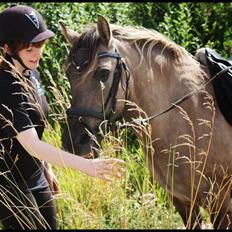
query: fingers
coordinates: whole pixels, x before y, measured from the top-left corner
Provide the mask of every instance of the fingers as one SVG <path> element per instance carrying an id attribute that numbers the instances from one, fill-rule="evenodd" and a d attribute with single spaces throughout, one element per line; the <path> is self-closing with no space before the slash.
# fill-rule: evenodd
<path id="1" fill-rule="evenodd" d="M 107 162 L 108 170 L 113 173 L 111 174 L 114 175 L 116 177 L 120 177 L 125 174 L 125 162 L 123 160 L 115 159 L 111 159 Z"/>
<path id="2" fill-rule="evenodd" d="M 56 195 L 60 193 L 60 191 L 59 182 L 56 180 L 54 180 L 53 183 L 53 194 Z"/>
<path id="3" fill-rule="evenodd" d="M 125 162 L 122 160 L 117 159 L 113 158 L 109 159 L 102 159 L 103 164 L 108 167 L 112 169 L 113 168 L 123 168 L 125 166 Z"/>
<path id="4" fill-rule="evenodd" d="M 109 175 L 113 177 L 119 178 L 123 176 L 124 176 L 126 171 L 124 167 L 116 166 L 115 165 L 113 166 L 109 165 L 109 166 L 104 169 L 106 170 L 104 170 L 106 175 Z"/>
<path id="5" fill-rule="evenodd" d="M 96 167 L 96 176 L 101 179 L 109 183 L 110 182 L 112 182 L 112 178 L 122 178 L 125 174 L 125 162 L 122 160 L 117 159 L 113 158 L 109 158 L 111 159 L 99 159 L 96 161 L 98 164 Z"/>
<path id="6" fill-rule="evenodd" d="M 108 164 L 118 165 L 123 166 L 125 165 L 125 161 L 124 161 L 120 159 L 112 158 L 108 158 L 110 159 L 103 159 L 103 161 L 104 161 Z"/>
<path id="7" fill-rule="evenodd" d="M 59 181 L 54 177 L 52 178 L 50 178 L 49 185 L 53 195 L 56 195 L 60 193 Z"/>
<path id="8" fill-rule="evenodd" d="M 109 184 L 113 183 L 112 182 L 112 178 L 111 178 L 106 175 L 102 174 L 101 178 L 100 176 L 101 179 Z"/>

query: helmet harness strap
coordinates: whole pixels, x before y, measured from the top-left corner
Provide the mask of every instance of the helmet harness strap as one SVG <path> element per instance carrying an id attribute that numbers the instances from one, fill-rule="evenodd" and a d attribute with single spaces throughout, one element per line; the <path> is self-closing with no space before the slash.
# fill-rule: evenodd
<path id="1" fill-rule="evenodd" d="M 22 66 L 23 67 L 26 69 L 29 69 L 23 62 L 21 58 L 19 56 L 17 50 L 14 45 L 13 43 L 7 43 L 11 50 L 11 53 L 9 54 L 8 55 L 18 61 Z"/>
<path id="2" fill-rule="evenodd" d="M 25 69 L 30 69 L 23 63 L 22 59 L 21 59 L 16 51 L 14 51 L 11 55 L 11 57 L 17 60 Z"/>

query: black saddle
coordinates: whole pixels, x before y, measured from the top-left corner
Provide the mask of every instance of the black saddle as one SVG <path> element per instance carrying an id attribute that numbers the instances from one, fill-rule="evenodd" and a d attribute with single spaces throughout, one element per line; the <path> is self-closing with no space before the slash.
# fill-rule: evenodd
<path id="1" fill-rule="evenodd" d="M 218 104 L 219 108 L 227 122 L 231 125 L 232 125 L 232 67 L 225 72 L 221 75 L 217 76 L 212 82 L 215 94 L 216 100 Z M 211 78 L 221 71 L 230 66 L 232 66 L 232 60 L 230 59 L 227 60 L 221 57 L 221 55 L 211 49 L 207 48 L 206 47 L 205 52 L 206 58 Z"/>

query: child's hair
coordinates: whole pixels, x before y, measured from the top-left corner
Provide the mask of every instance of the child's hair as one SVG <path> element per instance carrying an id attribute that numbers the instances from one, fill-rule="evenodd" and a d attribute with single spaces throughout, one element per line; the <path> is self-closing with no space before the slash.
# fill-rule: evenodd
<path id="1" fill-rule="evenodd" d="M 42 40 L 44 41 L 35 42 L 35 43 L 22 42 L 12 41 L 14 42 L 9 42 L 8 45 L 12 51 L 17 53 L 21 50 L 25 49 L 31 46 L 38 47 L 42 47 L 46 42 L 46 40 Z M 2 52 L 2 59 L 0 56 L 0 70 L 8 70 L 10 69 L 9 64 L 5 61 L 11 62 L 11 56 L 9 54 Z"/>

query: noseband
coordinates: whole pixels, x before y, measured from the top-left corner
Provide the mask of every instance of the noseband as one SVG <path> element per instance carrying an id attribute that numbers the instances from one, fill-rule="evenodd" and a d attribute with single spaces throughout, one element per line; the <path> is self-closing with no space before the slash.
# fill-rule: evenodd
<path id="1" fill-rule="evenodd" d="M 125 63 L 122 59 L 120 54 L 119 54 L 116 49 L 115 52 L 100 52 L 97 54 L 97 58 L 104 58 L 109 57 L 117 60 L 117 63 L 115 68 L 114 73 L 112 84 L 109 92 L 101 112 L 99 112 L 89 109 L 77 107 L 71 107 L 66 111 L 68 118 L 73 118 L 78 120 L 78 122 L 82 124 L 89 131 L 95 135 L 99 132 L 99 128 L 100 124 L 104 121 L 106 121 L 108 127 L 112 127 L 115 121 L 117 121 L 121 116 L 116 119 L 113 120 L 113 117 L 116 112 L 115 111 L 117 102 L 117 98 L 116 98 L 120 80 L 121 82 L 122 88 L 124 89 L 125 93 L 125 100 L 127 100 L 128 96 L 128 89 L 130 74 L 126 64 Z M 90 117 L 100 119 L 100 121 L 98 125 L 94 128 L 93 128 L 86 122 L 85 117 Z M 123 87 L 122 80 L 122 69 L 123 69 L 126 75 L 126 84 L 125 88 Z M 104 111 L 108 106 L 111 102 L 111 107 L 109 112 L 106 114 Z"/>

